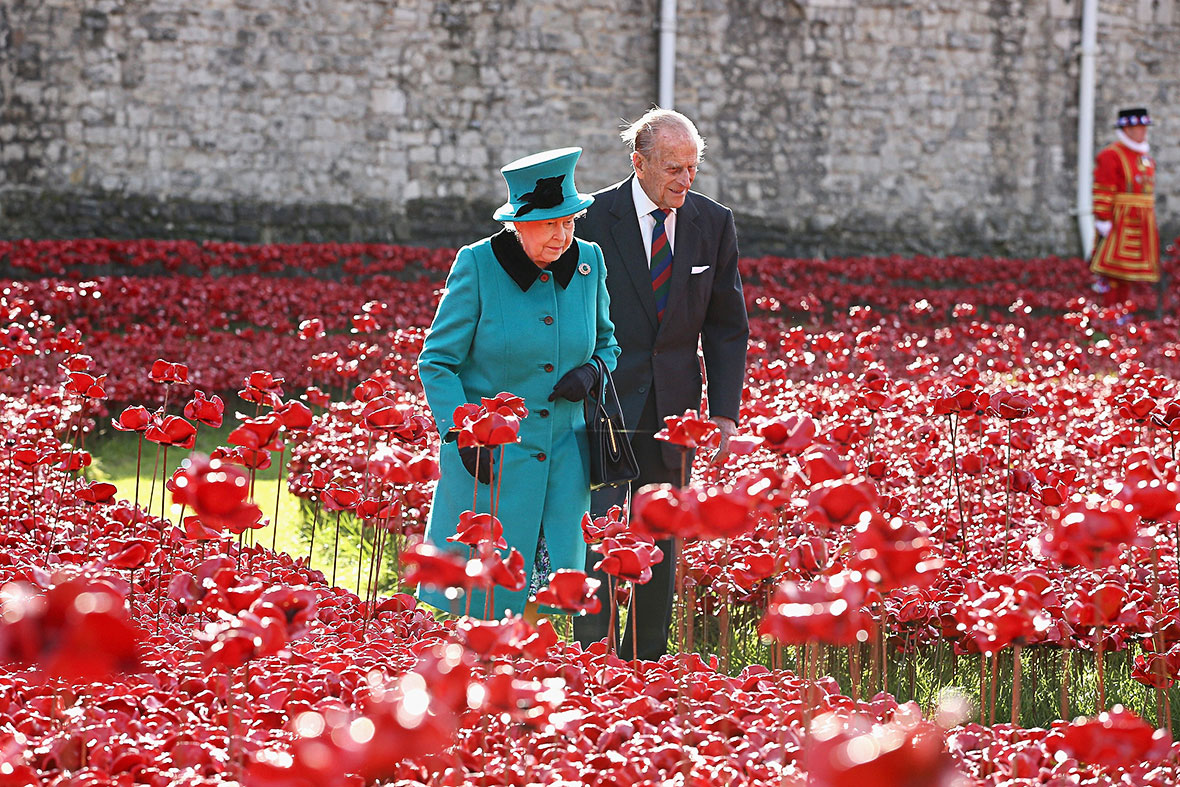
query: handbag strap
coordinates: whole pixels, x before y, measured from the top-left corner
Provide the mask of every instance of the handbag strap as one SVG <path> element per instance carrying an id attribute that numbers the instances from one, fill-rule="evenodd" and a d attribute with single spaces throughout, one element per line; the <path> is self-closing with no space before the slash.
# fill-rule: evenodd
<path id="1" fill-rule="evenodd" d="M 597 388 L 597 396 L 595 397 L 600 405 L 606 406 L 608 393 L 612 401 L 617 412 L 621 413 L 622 409 L 617 395 L 617 391 L 614 385 L 612 377 L 609 370 L 602 359 L 597 356 L 592 356 L 598 369 L 599 377 Z"/>

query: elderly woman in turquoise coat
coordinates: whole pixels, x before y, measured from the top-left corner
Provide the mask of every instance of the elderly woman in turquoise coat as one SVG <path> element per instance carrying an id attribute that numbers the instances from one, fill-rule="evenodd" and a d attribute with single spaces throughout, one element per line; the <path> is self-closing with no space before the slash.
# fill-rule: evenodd
<path id="1" fill-rule="evenodd" d="M 502 170 L 510 198 L 492 216 L 505 224 L 505 230 L 459 250 L 419 359 L 419 373 L 433 417 L 444 439 L 440 451 L 440 473 L 426 530 L 426 540 L 441 548 L 466 552 L 468 546 L 449 543 L 464 510 L 490 511 L 491 482 L 498 483 L 498 517 L 503 524 L 505 541 L 523 555 L 528 581 L 523 591 L 494 588 L 492 618 L 507 611 L 532 617 L 537 613 L 528 596 L 547 584 L 550 571 L 585 568 L 586 548 L 580 523 L 590 504 L 588 449 L 582 401 L 597 380 L 595 355 L 613 370 L 619 351 L 610 317 L 605 264 L 599 246 L 573 237 L 574 221 L 594 199 L 577 191 L 572 174 L 582 149 L 566 148 L 535 154 L 508 164 Z M 492 466 L 492 451 L 457 447 L 452 419 L 455 408 L 505 391 L 523 398 L 529 414 L 520 422 L 519 443 L 508 444 Z M 442 610 L 484 615 L 485 596 L 473 590 L 471 600 L 449 598 L 438 589 L 421 588 L 419 599 Z"/>

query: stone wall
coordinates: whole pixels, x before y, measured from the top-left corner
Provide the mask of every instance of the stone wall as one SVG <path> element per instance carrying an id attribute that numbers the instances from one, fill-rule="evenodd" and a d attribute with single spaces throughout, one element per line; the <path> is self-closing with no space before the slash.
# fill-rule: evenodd
<path id="1" fill-rule="evenodd" d="M 605 186 L 626 175 L 628 162 L 616 135 L 620 119 L 635 117 L 655 100 L 658 0 L 137 0 L 0 0 L 0 236 L 210 237 L 243 240 L 375 240 L 453 246 L 494 229 L 487 217 L 504 196 L 498 166 L 524 153 L 572 143 L 586 148 L 578 178 L 584 191 Z M 710 145 L 697 187 L 736 208 L 744 252 L 833 255 L 857 253 L 1068 254 L 1078 252 L 1074 204 L 1080 0 L 679 0 L 677 107 L 696 118 Z M 1156 117 L 1159 207 L 1167 238 L 1175 237 L 1180 116 L 1180 0 L 1102 0 L 1101 6 L 1097 145 L 1110 138 L 1109 120 L 1117 106 L 1146 102 Z"/>

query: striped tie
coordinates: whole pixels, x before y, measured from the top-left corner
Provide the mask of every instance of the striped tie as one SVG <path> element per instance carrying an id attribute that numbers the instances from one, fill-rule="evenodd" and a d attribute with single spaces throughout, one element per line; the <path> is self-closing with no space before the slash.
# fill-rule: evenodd
<path id="1" fill-rule="evenodd" d="M 665 230 L 664 223 L 668 212 L 658 208 L 650 212 L 655 221 L 651 243 L 651 270 L 652 284 L 658 319 L 662 320 L 663 315 L 667 305 L 670 286 L 672 251 Z"/>

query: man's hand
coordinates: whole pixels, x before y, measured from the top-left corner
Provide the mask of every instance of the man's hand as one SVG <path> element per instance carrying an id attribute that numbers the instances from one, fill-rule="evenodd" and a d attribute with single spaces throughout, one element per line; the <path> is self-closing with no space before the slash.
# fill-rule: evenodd
<path id="1" fill-rule="evenodd" d="M 730 454 L 729 449 L 729 441 L 737 432 L 737 424 L 732 420 L 726 417 L 718 416 L 714 416 L 710 420 L 719 427 L 720 433 L 720 442 L 717 450 L 710 460 L 710 464 L 715 465 L 719 465 L 723 464 Z"/>

